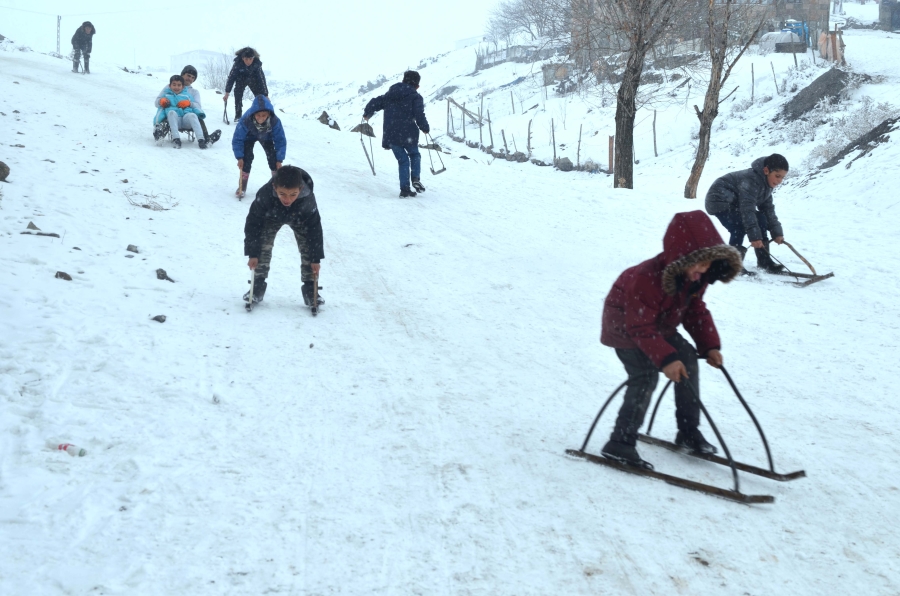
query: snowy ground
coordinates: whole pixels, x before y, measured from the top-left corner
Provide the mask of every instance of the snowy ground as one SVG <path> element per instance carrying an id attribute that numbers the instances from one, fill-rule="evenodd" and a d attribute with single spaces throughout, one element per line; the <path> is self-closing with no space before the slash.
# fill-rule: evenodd
<path id="1" fill-rule="evenodd" d="M 249 203 L 235 201 L 230 134 L 206 153 L 189 144 L 178 152 L 150 140 L 151 104 L 164 79 L 128 74 L 96 60 L 91 77 L 67 73 L 67 63 L 34 53 L 0 52 L 0 147 L 13 172 L 0 200 L 0 249 L 7 267 L 0 305 L 0 594 L 799 594 L 900 592 L 900 540 L 893 529 L 900 503 L 898 413 L 893 400 L 898 343 L 900 243 L 896 186 L 900 150 L 893 140 L 851 167 L 791 179 L 775 196 L 788 239 L 833 279 L 799 291 L 774 279 L 714 286 L 707 296 L 724 341 L 725 362 L 765 427 L 779 470 L 806 469 L 809 478 L 783 484 L 742 475 L 745 492 L 775 495 L 775 505 L 747 507 L 567 458 L 563 450 L 579 446 L 598 407 L 625 375 L 611 350 L 598 344 L 601 303 L 619 271 L 657 253 L 671 214 L 703 206 L 680 198 L 690 156 L 689 112 L 666 114 L 675 123 L 660 159 L 641 159 L 634 191 L 611 190 L 609 178 L 489 160 L 456 144 L 445 175 L 425 179 L 428 191 L 416 200 L 397 200 L 394 159 L 376 147 L 377 178 L 368 171 L 357 137 L 286 112 L 288 160 L 312 173 L 327 239 L 321 279 L 326 306 L 315 320 L 301 306 L 298 255 L 287 232 L 278 238 L 266 301 L 249 316 L 240 303 L 248 275 L 242 251 L 242 227 Z M 797 162 L 811 145 L 776 145 L 763 133 L 782 96 L 731 120 L 701 183 L 701 195 L 716 176 L 777 148 Z M 703 366 L 704 399 L 740 459 L 764 463 L 754 429 L 718 373 Z M 878 70 L 887 80 L 856 92 L 897 96 L 898 72 L 883 56 L 896 51 L 897 35 L 848 31 L 848 55 L 858 71 Z M 722 468 L 643 446 L 641 453 L 663 471 L 728 488 L 731 476 Z M 129 205 L 125 191 L 153 195 L 170 210 L 154 212 Z M 88 449 L 83 459 L 52 451 L 47 442 L 71 442 Z M 662 437 L 675 434 L 670 402 L 655 427 Z M 61 238 L 22 235 L 29 221 Z M 721 149 L 736 138 L 750 145 L 742 156 Z M 598 451 L 610 425 L 606 419 L 588 450 Z M 250 190 L 264 182 L 264 163 L 257 160 Z M 156 280 L 155 269 L 164 268 L 175 283 Z M 204 93 L 214 123 L 217 97 Z M 442 127 L 441 103 L 428 114 Z"/>

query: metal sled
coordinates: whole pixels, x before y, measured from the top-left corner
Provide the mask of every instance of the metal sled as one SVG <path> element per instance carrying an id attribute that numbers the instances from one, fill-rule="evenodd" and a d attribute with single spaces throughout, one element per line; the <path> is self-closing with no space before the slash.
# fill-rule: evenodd
<path id="1" fill-rule="evenodd" d="M 805 471 L 801 470 L 785 474 L 776 472 L 769 446 L 762 429 L 751 409 L 740 393 L 724 366 L 722 371 L 739 400 L 751 418 L 759 433 L 768 457 L 769 466 L 768 470 L 740 462 L 734 460 L 722 436 L 699 397 L 694 393 L 695 398 L 716 436 L 725 454 L 725 458 L 709 454 L 703 454 L 687 451 L 673 443 L 650 436 L 657 411 L 662 399 L 672 382 L 667 383 L 656 402 L 646 434 L 639 435 L 639 440 L 646 443 L 661 446 L 671 450 L 731 468 L 734 481 L 734 489 L 730 490 L 693 481 L 683 478 L 632 466 L 588 453 L 587 446 L 599 420 L 616 395 L 626 386 L 627 381 L 622 383 L 605 402 L 591 425 L 581 449 L 576 450 L 572 449 L 566 450 L 566 454 L 630 473 L 664 481 L 670 484 L 716 496 L 740 503 L 774 503 L 774 497 L 769 495 L 748 495 L 740 492 L 738 470 L 774 480 L 787 481 L 806 476 Z"/>
<path id="2" fill-rule="evenodd" d="M 427 147 L 430 163 L 430 170 L 433 175 L 437 175 L 446 171 L 446 168 L 440 155 L 440 147 L 435 142 L 433 138 L 430 134 L 426 134 L 426 142 L 430 137 L 430 143 L 426 144 L 426 149 Z M 432 149 L 438 155 L 441 167 L 442 169 L 435 171 L 432 156 Z"/>

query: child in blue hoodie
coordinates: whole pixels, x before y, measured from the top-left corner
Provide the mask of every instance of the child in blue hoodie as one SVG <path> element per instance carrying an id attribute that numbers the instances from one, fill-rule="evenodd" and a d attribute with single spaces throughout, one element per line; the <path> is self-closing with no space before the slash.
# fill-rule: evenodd
<path id="1" fill-rule="evenodd" d="M 249 175 L 254 157 L 253 152 L 253 146 L 258 140 L 264 149 L 272 177 L 281 166 L 286 154 L 286 139 L 283 127 L 279 118 L 275 115 L 273 106 L 267 97 L 259 95 L 254 98 L 251 106 L 238 123 L 233 136 L 232 145 L 235 158 L 238 166 L 242 173 L 240 185 L 235 193 L 238 198 L 242 198 L 246 191 Z"/>
<path id="2" fill-rule="evenodd" d="M 173 148 L 181 148 L 180 131 L 185 130 L 192 130 L 198 141 L 198 146 L 202 149 L 207 149 L 207 142 L 200 123 L 200 118 L 205 116 L 204 111 L 194 104 L 191 94 L 185 91 L 185 85 L 183 77 L 179 75 L 173 75 L 170 79 L 169 87 L 163 90 L 154 102 L 158 108 L 154 122 L 154 126 L 167 120 L 173 139 Z M 155 126 L 154 135 L 157 141 L 160 137 L 160 129 Z"/>

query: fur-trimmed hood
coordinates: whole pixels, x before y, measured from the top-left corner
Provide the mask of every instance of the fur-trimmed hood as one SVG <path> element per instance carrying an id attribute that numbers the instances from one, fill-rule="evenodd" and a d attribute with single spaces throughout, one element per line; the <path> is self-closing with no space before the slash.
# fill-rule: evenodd
<path id="1" fill-rule="evenodd" d="M 236 59 L 240 59 L 245 52 L 252 52 L 254 57 L 255 61 L 259 61 L 260 55 L 256 50 L 251 47 L 245 47 L 235 52 Z"/>
<path id="2" fill-rule="evenodd" d="M 663 291 L 670 296 L 678 292 L 684 279 L 683 274 L 691 266 L 707 261 L 713 262 L 705 275 L 709 284 L 718 281 L 729 283 L 741 270 L 742 266 L 740 253 L 737 249 L 726 244 L 715 228 L 712 221 L 703 211 L 696 211 L 676 214 L 670 223 L 664 237 L 662 258 L 664 265 L 662 276 Z"/>

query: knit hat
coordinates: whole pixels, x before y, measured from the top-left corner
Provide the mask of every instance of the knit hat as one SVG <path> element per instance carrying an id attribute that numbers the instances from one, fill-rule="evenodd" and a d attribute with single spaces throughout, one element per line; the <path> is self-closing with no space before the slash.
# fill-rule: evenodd
<path id="1" fill-rule="evenodd" d="M 198 78 L 198 72 L 196 68 L 191 65 L 187 65 L 181 70 L 181 75 L 184 76 L 185 74 L 189 74 L 193 75 L 195 79 Z"/>

